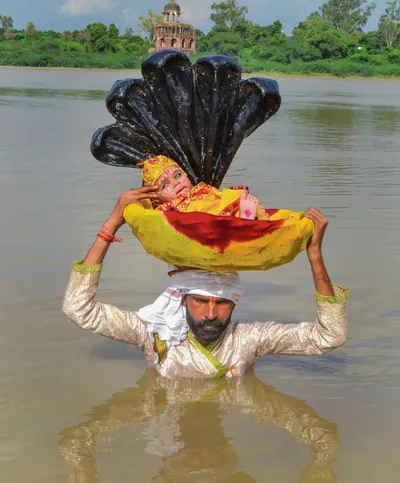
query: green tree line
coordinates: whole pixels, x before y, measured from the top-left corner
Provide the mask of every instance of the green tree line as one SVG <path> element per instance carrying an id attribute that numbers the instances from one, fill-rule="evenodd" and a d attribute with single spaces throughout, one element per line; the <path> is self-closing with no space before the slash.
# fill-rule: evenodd
<path id="1" fill-rule="evenodd" d="M 295 27 L 290 34 L 285 31 L 281 21 L 277 20 L 269 25 L 260 25 L 247 19 L 248 7 L 235 0 L 227 0 L 220 2 L 214 2 L 211 7 L 210 18 L 213 24 L 211 30 L 206 34 L 197 30 L 197 54 L 193 55 L 194 59 L 206 53 L 223 53 L 233 55 L 242 65 L 246 72 L 272 72 L 310 74 L 330 74 L 343 77 L 351 75 L 368 76 L 400 76 L 400 0 L 389 0 L 375 30 L 365 31 L 365 26 L 377 5 L 366 0 L 329 0 Z M 13 18 L 0 15 L 0 65 L 118 68 L 138 68 L 141 62 L 153 45 L 154 24 L 162 21 L 162 16 L 150 10 L 147 16 L 138 18 L 138 32 L 128 28 L 122 35 L 115 24 L 106 25 L 99 22 L 88 24 L 84 30 L 58 32 L 37 30 L 32 21 L 22 30 L 13 29 Z"/>

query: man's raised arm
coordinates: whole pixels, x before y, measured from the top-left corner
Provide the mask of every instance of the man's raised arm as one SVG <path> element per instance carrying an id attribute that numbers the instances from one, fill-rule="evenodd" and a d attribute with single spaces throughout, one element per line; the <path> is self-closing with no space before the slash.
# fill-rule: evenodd
<path id="1" fill-rule="evenodd" d="M 73 322 L 84 329 L 97 334 L 134 345 L 144 351 L 146 343 L 150 343 L 145 324 L 139 319 L 135 313 L 121 310 L 111 305 L 101 303 L 96 300 L 96 293 L 99 282 L 102 264 L 111 243 L 116 240 L 115 236 L 119 228 L 124 224 L 123 213 L 124 208 L 132 203 L 137 203 L 142 199 L 154 197 L 151 186 L 135 190 L 132 190 L 122 193 L 110 217 L 104 224 L 96 240 L 90 249 L 84 260 L 73 263 L 69 282 L 64 298 L 62 311 Z"/>
<path id="2" fill-rule="evenodd" d="M 349 291 L 331 283 L 322 256 L 322 242 L 329 221 L 315 208 L 310 208 L 302 215 L 313 220 L 315 226 L 315 230 L 307 248 L 307 252 L 316 289 L 317 303 L 317 316 L 315 322 L 305 322 L 294 324 L 284 324 L 271 322 L 263 324 L 255 324 L 253 330 L 258 330 L 260 334 L 257 350 L 257 357 L 267 354 L 296 355 L 317 355 L 325 353 L 340 347 L 346 342 L 347 334 L 347 322 L 346 303 Z"/>

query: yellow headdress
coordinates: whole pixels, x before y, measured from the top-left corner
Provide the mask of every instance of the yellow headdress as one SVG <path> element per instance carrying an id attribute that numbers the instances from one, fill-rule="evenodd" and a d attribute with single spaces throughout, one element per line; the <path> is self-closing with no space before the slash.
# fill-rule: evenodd
<path id="1" fill-rule="evenodd" d="M 154 186 L 166 168 L 171 167 L 180 167 L 177 163 L 171 159 L 167 157 L 162 155 L 158 155 L 141 162 L 137 166 L 142 168 L 142 178 L 146 186 Z"/>

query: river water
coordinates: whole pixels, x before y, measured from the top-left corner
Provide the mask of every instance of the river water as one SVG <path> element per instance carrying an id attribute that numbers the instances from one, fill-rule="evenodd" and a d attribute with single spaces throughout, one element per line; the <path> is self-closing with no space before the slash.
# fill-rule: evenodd
<path id="1" fill-rule="evenodd" d="M 112 121 L 104 106 L 104 95 L 115 80 L 129 76 L 126 72 L 53 71 L 0 69 L 0 409 L 0 481 L 6 483 L 119 482 L 292 482 L 389 483 L 400 481 L 398 456 L 400 449 L 400 326 L 400 82 L 390 82 L 278 78 L 284 102 L 279 113 L 243 143 L 225 184 L 248 184 L 266 207 L 286 207 L 299 210 L 315 205 L 331 219 L 323 248 L 331 280 L 353 290 L 349 302 L 349 337 L 345 347 L 318 358 L 264 357 L 254 371 L 238 382 L 165 381 L 147 372 L 141 352 L 134 348 L 87 333 L 74 326 L 59 312 L 71 261 L 83 257 L 121 191 L 139 185 L 139 172 L 104 166 L 92 158 L 88 147 L 94 130 Z M 307 259 L 303 253 L 292 264 L 263 273 L 253 272 L 243 274 L 246 296 L 236 316 L 251 320 L 311 321 L 315 314 L 313 286 Z M 111 248 L 104 267 L 99 298 L 122 308 L 136 309 L 153 301 L 168 283 L 164 264 L 148 256 L 126 228 L 122 230 L 127 242 Z"/>

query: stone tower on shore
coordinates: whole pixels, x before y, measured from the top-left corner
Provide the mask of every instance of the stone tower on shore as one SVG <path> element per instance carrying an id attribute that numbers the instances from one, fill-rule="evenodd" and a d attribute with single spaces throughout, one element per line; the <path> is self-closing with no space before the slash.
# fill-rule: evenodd
<path id="1" fill-rule="evenodd" d="M 168 4 L 165 5 L 163 13 L 164 17 L 164 21 L 159 24 L 155 24 L 155 48 L 151 51 L 157 51 L 170 48 L 183 51 L 187 53 L 192 53 L 196 52 L 196 35 L 194 27 L 192 25 L 181 23 L 181 9 L 179 5 L 175 3 L 175 0 L 170 0 Z"/>

